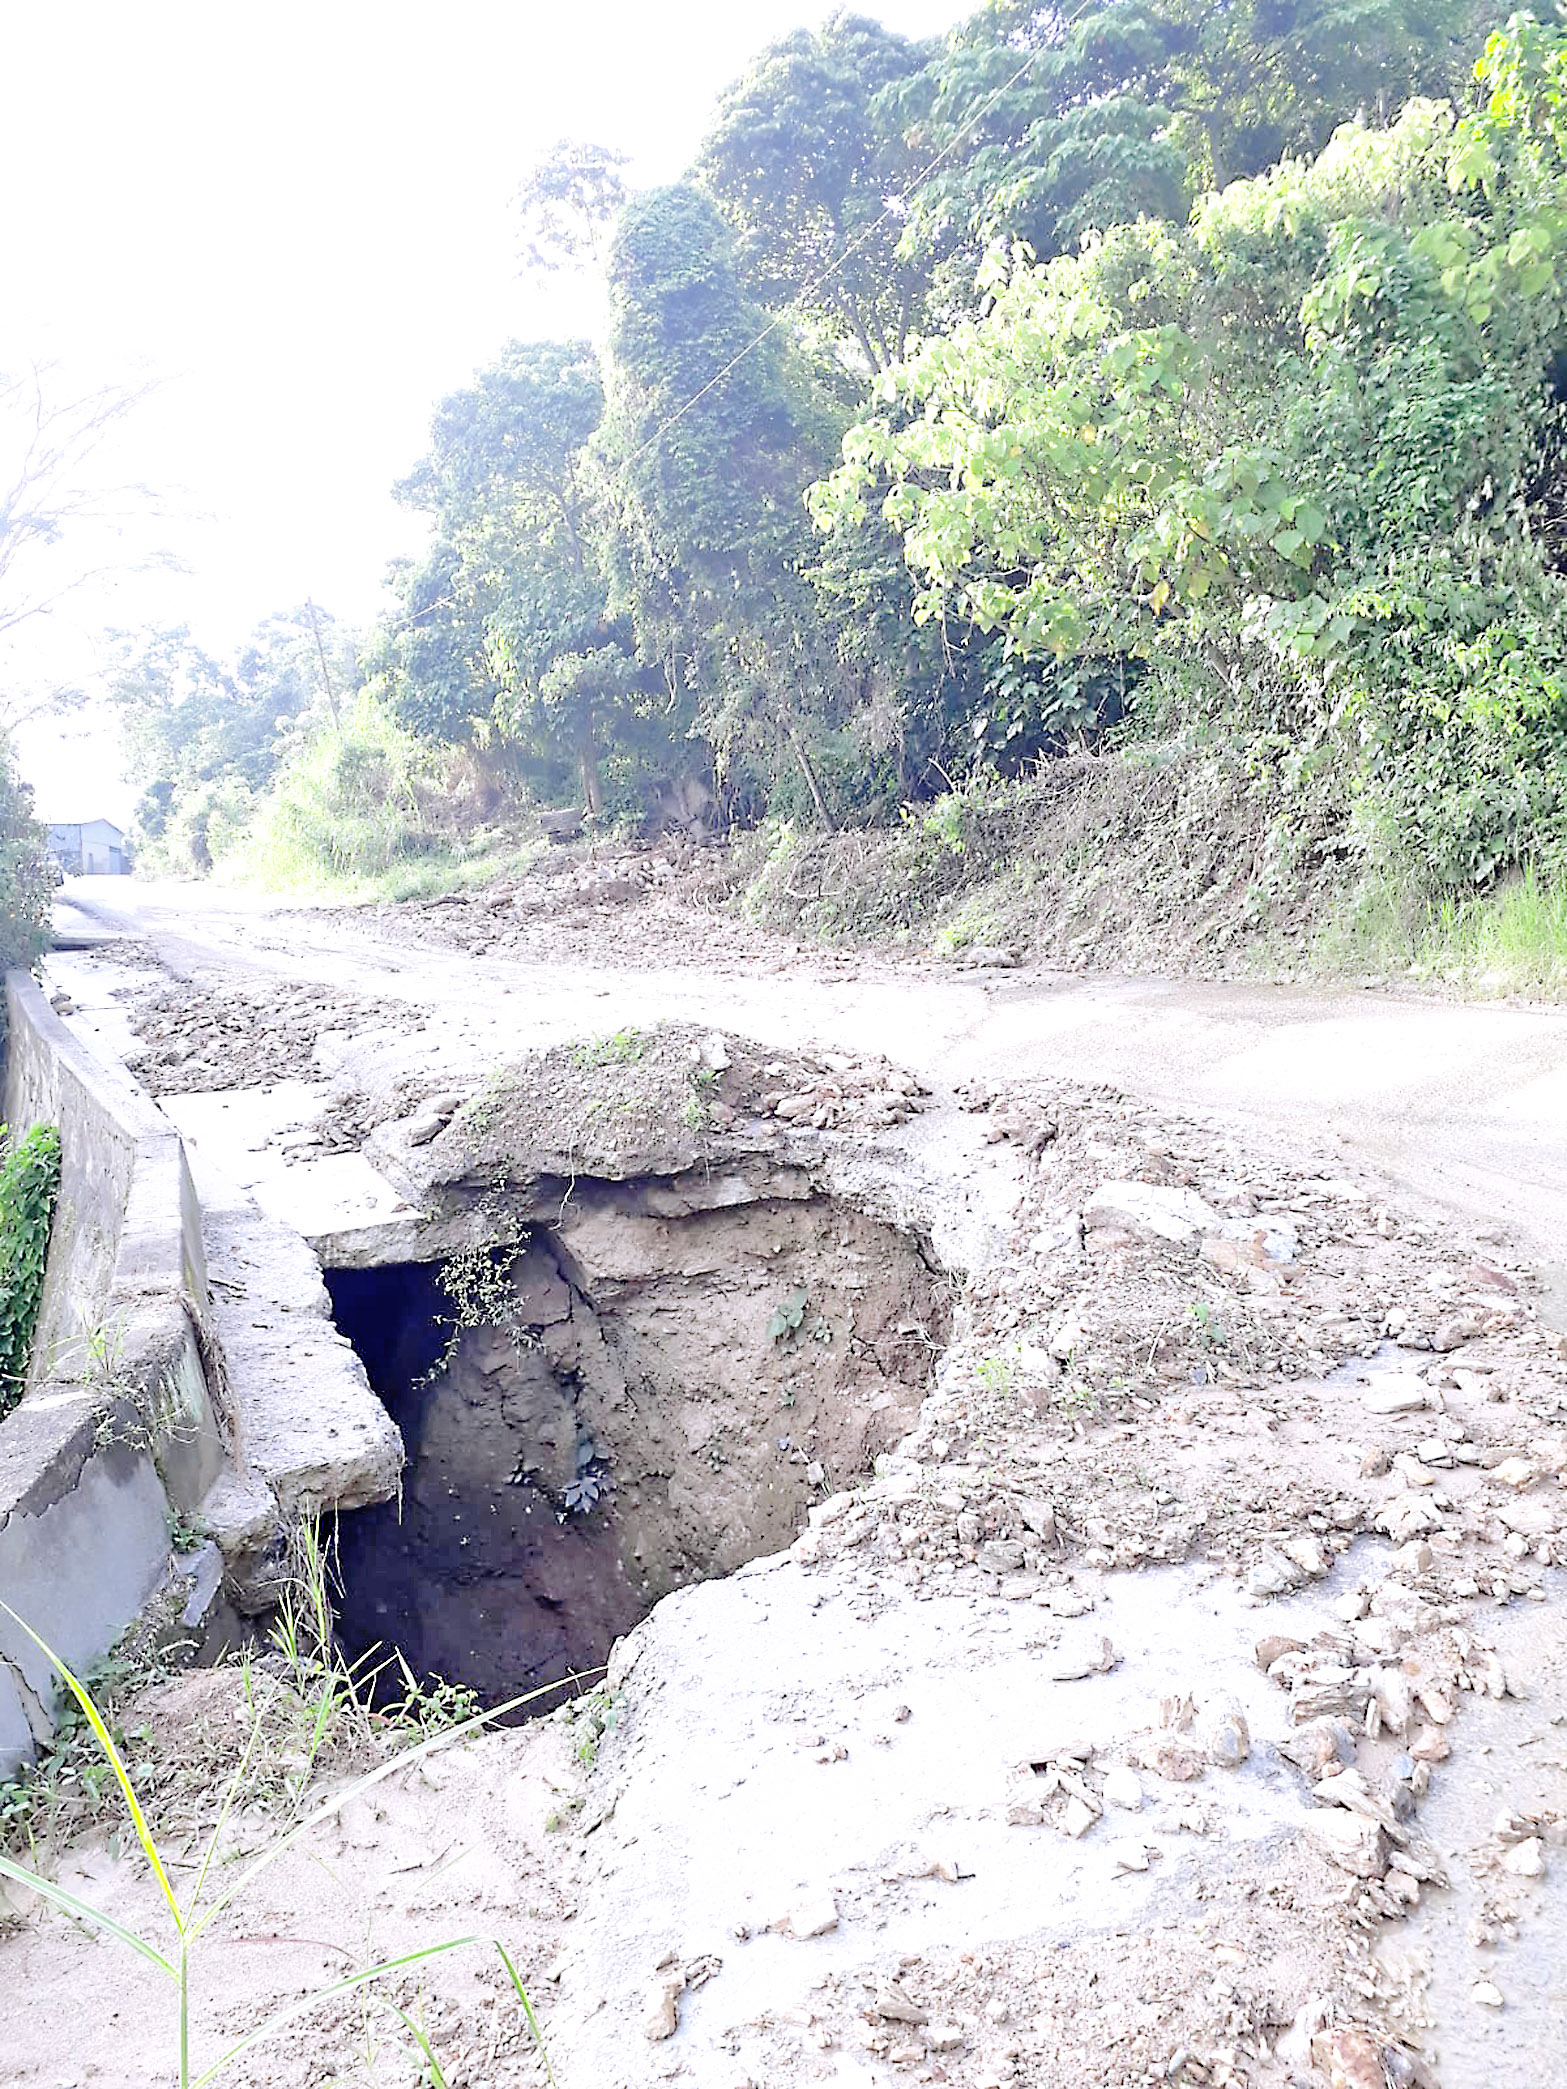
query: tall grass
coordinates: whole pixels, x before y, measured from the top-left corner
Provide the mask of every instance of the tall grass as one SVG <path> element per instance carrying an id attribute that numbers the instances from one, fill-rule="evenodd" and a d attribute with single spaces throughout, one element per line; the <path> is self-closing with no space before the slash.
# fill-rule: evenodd
<path id="1" fill-rule="evenodd" d="M 284 1672 L 284 1688 L 267 1697 L 248 1658 L 239 1666 L 250 1726 L 184 1900 L 173 1885 L 173 1864 L 147 1816 L 108 1718 L 93 1693 L 5 1601 L 0 1608 L 55 1668 L 96 1746 L 104 1787 L 118 1793 L 162 1902 L 168 1941 L 153 1939 L 66 1891 L 37 1868 L 0 1853 L 0 1878 L 9 1878 L 158 1967 L 179 1993 L 176 2075 L 180 2089 L 202 2089 L 242 2054 L 327 2000 L 358 1991 L 398 2018 L 421 2051 L 433 2089 L 445 2089 L 445 2073 L 421 2026 L 389 1997 L 374 1992 L 374 1983 L 452 1951 L 489 1946 L 503 1963 L 551 2084 L 555 2082 L 538 2019 L 507 1947 L 496 1938 L 467 1933 L 381 1960 L 277 2010 L 199 2072 L 192 2072 L 192 2000 L 196 1959 L 221 1948 L 207 1933 L 216 1918 L 305 1836 L 372 1787 L 426 1757 L 561 1688 L 551 1683 L 483 1712 L 471 1692 L 420 1683 L 399 1658 L 405 1693 L 386 1716 L 369 1709 L 378 1675 L 370 1657 L 348 1666 L 336 1649 L 332 1627 L 332 1555 L 312 1523 L 300 1523 L 290 1535 L 290 1570 L 270 1640 L 272 1659 Z M 222 1892 L 206 1897 L 214 1861 L 234 1806 L 261 1792 L 282 1792 L 291 1823 Z M 329 1748 L 371 1740 L 389 1721 L 420 1738 L 305 1812 L 306 1793 Z M 92 1778 L 83 1778 L 84 1789 L 98 1799 Z"/>
<path id="2" fill-rule="evenodd" d="M 474 1934 L 439 1940 L 366 1967 L 279 2008 L 198 2072 L 192 2058 L 192 2006 L 197 1968 L 221 1944 L 209 1935 L 212 1923 L 284 1855 L 359 1796 L 428 1755 L 546 1694 L 541 1689 L 463 1720 L 402 1751 L 308 1811 L 241 1869 L 224 1890 L 207 1891 L 224 1829 L 251 1770 L 262 1723 L 254 1722 L 184 1897 L 175 1889 L 174 1868 L 143 1808 L 121 1752 L 96 1701 L 73 1672 L 8 1604 L 0 1608 L 55 1668 L 90 1729 L 130 1819 L 132 1830 L 162 1903 L 165 1933 L 162 1939 L 133 1930 L 35 1870 L 0 1854 L 0 1874 L 141 1957 L 172 1982 L 177 1998 L 175 2077 L 180 2089 L 203 2089 L 244 2053 L 325 2002 L 359 1990 L 399 2019 L 419 2046 L 434 2089 L 448 2089 L 439 2060 L 422 2028 L 389 1997 L 375 1994 L 373 1983 L 457 1950 L 483 1946 L 496 1951 L 511 1982 L 551 2084 L 554 2079 L 537 2016 L 512 1958 L 499 1938 Z"/>
<path id="3" fill-rule="evenodd" d="M 340 721 L 321 726 L 255 805 L 248 829 L 231 840 L 221 870 L 272 889 L 349 900 L 399 900 L 431 896 L 525 873 L 545 845 L 540 837 L 520 839 L 516 799 L 472 751 L 430 744 L 409 733 L 371 691 L 363 691 Z"/>
<path id="4" fill-rule="evenodd" d="M 1488 893 L 1414 901 L 1394 882 L 1383 877 L 1363 885 L 1350 904 L 1326 922 L 1313 949 L 1313 962 L 1321 970 L 1401 973 L 1416 980 L 1439 981 L 1474 994 L 1524 993 L 1552 999 L 1567 995 L 1567 882 L 1548 878 L 1532 864 Z"/>
<path id="5" fill-rule="evenodd" d="M 361 692 L 341 721 L 324 727 L 301 749 L 262 801 L 241 860 L 267 884 L 288 887 L 322 876 L 377 876 L 399 861 L 418 856 L 432 839 L 428 806 L 440 783 L 440 754 L 408 732 L 370 692 Z"/>

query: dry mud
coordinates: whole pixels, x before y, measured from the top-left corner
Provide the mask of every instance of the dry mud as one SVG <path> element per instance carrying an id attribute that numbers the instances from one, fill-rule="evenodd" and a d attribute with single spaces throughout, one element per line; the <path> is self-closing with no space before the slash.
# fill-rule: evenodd
<path id="1" fill-rule="evenodd" d="M 642 1607 L 624 1545 L 640 1540 L 674 1589 L 618 1642 L 603 1686 L 555 1715 L 403 1770 L 320 1828 L 221 1921 L 201 1982 L 200 2049 L 366 1959 L 468 1932 L 500 1935 L 529 1978 L 562 2089 L 672 2082 L 708 2089 L 953 2083 L 967 2089 L 1108 2089 L 1157 2084 L 1353 2089 L 1567 2084 L 1559 2027 L 1567 1996 L 1567 1365 L 1530 1265 L 1499 1232 L 1431 1210 L 1311 1140 L 1175 1114 L 1105 1086 L 1024 1080 L 926 1099 L 886 1061 L 671 1032 L 617 1058 L 610 1035 L 493 1081 L 376 1082 L 368 1061 L 335 1106 L 397 1186 L 444 1222 L 482 1208 L 523 1253 L 508 1273 L 533 1350 L 475 1331 L 453 1363 L 442 1453 L 413 1517 L 509 1483 L 516 1442 L 473 1421 L 503 1411 L 549 1455 L 525 1480 L 546 1514 L 570 1484 L 581 1427 L 614 1434 L 636 1343 L 664 1342 L 669 1383 L 625 1453 L 639 1489 L 678 1471 L 692 1495 L 683 1524 L 663 1501 L 606 1500 L 572 1526 L 611 1531 L 628 1605 L 603 1617 L 606 1636 Z M 166 2078 L 170 2008 L 156 1973 L 36 1908 L 0 1939 L 0 1970 L 34 2005 L 8 2036 L 8 2080 L 111 2088 Z M 412 1969 L 394 1992 L 428 2027 L 453 2089 L 544 2079 L 498 1968 L 480 1949 Z M 353 1996 L 238 2062 L 228 2079 L 256 2086 L 422 2081 L 399 2021 Z M 146 1773 L 191 1837 L 219 1788 L 232 1682 L 187 1677 L 147 1700 Z M 955 1307 L 932 1375 L 876 1355 L 927 1259 L 944 1243 Z M 155 1896 L 122 1843 L 101 1833 L 67 1852 L 62 1875 L 127 1923 L 155 1916 Z M 841 1346 L 768 1336 L 780 1227 Z M 830 1289 L 857 1255 L 889 1280 L 846 1377 L 857 1297 Z M 258 1844 L 276 1813 L 259 1800 L 225 1829 L 220 1868 Z M 863 1378 L 895 1387 L 884 1440 L 864 1433 Z M 684 1209 L 647 1207 L 649 1178 L 684 1184 Z M 747 1173 L 746 1195 L 723 1207 L 693 1189 Z M 921 1187 L 900 1216 L 884 1187 L 901 1170 Z"/>

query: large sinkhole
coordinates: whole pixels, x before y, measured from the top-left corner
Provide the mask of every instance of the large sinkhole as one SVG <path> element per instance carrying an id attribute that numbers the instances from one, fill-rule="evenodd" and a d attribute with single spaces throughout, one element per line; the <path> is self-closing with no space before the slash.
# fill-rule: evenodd
<path id="1" fill-rule="evenodd" d="M 488 1297 L 485 1323 L 452 1334 L 451 1269 L 423 1262 L 326 1271 L 336 1318 L 403 1434 L 407 1455 L 402 1501 L 344 1514 L 339 1533 L 342 1639 L 349 1654 L 397 1648 L 416 1674 L 469 1685 L 491 1704 L 604 1662 L 611 1644 L 670 1591 L 789 1545 L 815 1499 L 852 1481 L 912 1424 L 947 1331 L 948 1288 L 918 1241 L 824 1195 L 670 1214 L 660 1185 L 577 1185 L 561 1218 L 488 1255 L 499 1281 Z"/>

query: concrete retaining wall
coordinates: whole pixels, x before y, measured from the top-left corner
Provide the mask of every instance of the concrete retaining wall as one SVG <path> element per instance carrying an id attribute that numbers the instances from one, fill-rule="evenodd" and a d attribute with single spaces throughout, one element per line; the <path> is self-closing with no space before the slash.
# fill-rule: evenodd
<path id="1" fill-rule="evenodd" d="M 53 1226 L 38 1335 L 24 1399 L 0 1425 L 0 1597 L 79 1671 L 104 1655 L 169 1570 L 168 1510 L 194 1514 L 225 1465 L 221 1373 L 202 1334 L 210 1310 L 199 1211 L 179 1134 L 123 1070 L 95 1060 L 61 1023 L 30 976 L 13 970 L 4 980 L 8 1019 L 3 1116 L 16 1133 L 42 1121 L 58 1125 L 62 1144 L 61 1190 Z M 47 1663 L 9 1620 L 0 1614 L 0 1774 L 8 1774 L 50 1730 L 52 1699 Z"/>

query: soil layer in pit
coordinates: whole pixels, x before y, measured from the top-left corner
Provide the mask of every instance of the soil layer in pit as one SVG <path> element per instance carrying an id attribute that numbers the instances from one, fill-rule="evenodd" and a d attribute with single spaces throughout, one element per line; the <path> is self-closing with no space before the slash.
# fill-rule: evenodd
<path id="1" fill-rule="evenodd" d="M 916 1241 L 828 1197 L 776 1198 L 673 1217 L 659 1215 L 657 1184 L 578 1184 L 560 1222 L 492 1255 L 500 1280 L 487 1324 L 462 1330 L 444 1358 L 453 1309 L 438 1264 L 328 1271 L 335 1313 L 403 1434 L 408 1457 L 402 1501 L 347 1514 L 340 1527 L 341 1629 L 349 1655 L 397 1648 L 417 1675 L 468 1685 L 491 1703 L 602 1665 L 612 1644 L 670 1591 L 789 1546 L 813 1502 L 853 1481 L 913 1424 L 947 1331 L 947 1287 Z"/>

